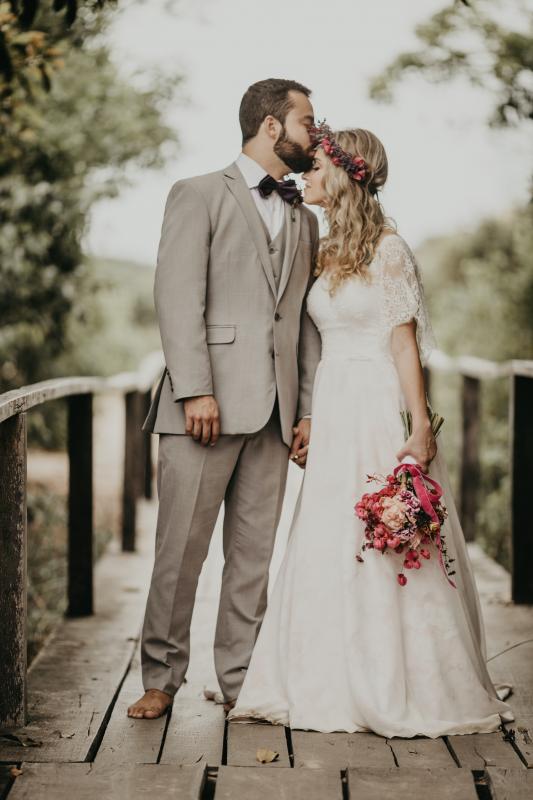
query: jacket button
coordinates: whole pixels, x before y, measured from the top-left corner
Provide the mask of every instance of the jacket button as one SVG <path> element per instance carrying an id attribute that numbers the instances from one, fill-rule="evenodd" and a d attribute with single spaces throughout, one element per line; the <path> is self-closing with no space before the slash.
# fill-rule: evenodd
<path id="1" fill-rule="evenodd" d="M 281 319 L 281 316 L 277 311 L 274 316 L 274 318 L 277 322 L 278 321 Z"/>

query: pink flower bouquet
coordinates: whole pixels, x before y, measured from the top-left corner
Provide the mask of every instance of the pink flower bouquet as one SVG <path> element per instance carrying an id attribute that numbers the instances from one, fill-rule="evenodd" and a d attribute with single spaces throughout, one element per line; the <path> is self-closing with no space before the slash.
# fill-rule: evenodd
<path id="1" fill-rule="evenodd" d="M 431 546 L 435 549 L 440 564 L 449 583 L 457 588 L 450 576 L 456 573 L 450 568 L 454 558 L 447 558 L 445 538 L 441 529 L 448 513 L 442 500 L 442 490 L 439 484 L 421 471 L 419 465 L 403 461 L 387 477 L 368 475 L 368 482 L 382 483 L 382 488 L 374 493 L 365 493 L 355 506 L 356 515 L 365 523 L 365 541 L 356 557 L 359 562 L 365 562 L 360 552 L 372 549 L 384 555 L 388 553 L 400 557 L 403 562 L 403 569 L 397 576 L 398 583 L 403 586 L 408 582 L 404 570 L 421 569 L 424 560 L 431 559 Z"/>

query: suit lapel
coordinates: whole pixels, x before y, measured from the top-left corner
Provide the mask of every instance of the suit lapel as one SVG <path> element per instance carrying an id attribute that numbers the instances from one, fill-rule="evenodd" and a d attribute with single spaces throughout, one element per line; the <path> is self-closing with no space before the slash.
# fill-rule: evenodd
<path id="1" fill-rule="evenodd" d="M 269 285 L 276 298 L 277 292 L 270 257 L 269 257 L 267 240 L 261 222 L 260 216 L 250 191 L 237 165 L 234 163 L 224 171 L 224 179 L 229 189 L 235 198 L 246 220 L 253 240 L 257 249 L 259 257 Z"/>
<path id="2" fill-rule="evenodd" d="M 294 209 L 286 203 L 285 213 L 286 239 L 285 253 L 277 300 L 279 304 L 288 282 L 292 269 L 300 235 L 301 219 L 301 212 L 299 208 Z"/>

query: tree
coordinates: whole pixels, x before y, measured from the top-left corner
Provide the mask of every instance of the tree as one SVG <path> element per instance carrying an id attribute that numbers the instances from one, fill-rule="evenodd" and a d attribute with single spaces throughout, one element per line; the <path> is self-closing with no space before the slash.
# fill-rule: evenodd
<path id="1" fill-rule="evenodd" d="M 179 76 L 157 76 L 152 87 L 140 89 L 121 76 L 102 37 L 112 12 L 81 8 L 75 23 L 65 31 L 53 10 L 40 11 L 36 21 L 52 43 L 62 49 L 66 67 L 57 73 L 48 93 L 39 87 L 29 103 L 21 87 L 15 88 L 12 112 L 4 126 L 0 164 L 0 391 L 54 375 L 53 359 L 69 345 L 66 339 L 67 323 L 71 314 L 83 319 L 85 292 L 91 278 L 82 253 L 82 241 L 92 203 L 103 197 L 116 195 L 129 166 L 160 167 L 164 162 L 168 147 L 176 143 L 176 134 L 164 123 L 163 114 L 180 80 Z"/>
<path id="2" fill-rule="evenodd" d="M 389 102 L 392 97 L 392 88 L 405 74 L 418 73 L 435 82 L 445 81 L 457 75 L 464 75 L 475 85 L 489 90 L 495 97 L 494 110 L 490 121 L 492 125 L 509 126 L 531 121 L 533 117 L 533 7 L 522 0 L 506 0 L 504 9 L 501 0 L 456 0 L 414 30 L 422 46 L 418 50 L 401 54 L 388 65 L 383 72 L 372 80 L 369 91 L 373 98 Z M 515 19 L 513 27 L 506 26 L 500 20 L 502 8 L 507 14 L 513 10 Z"/>
<path id="3" fill-rule="evenodd" d="M 76 0 L 49 0 L 45 3 L 38 0 L 12 0 L 0 3 L 0 89 L 1 107 L 3 115 L 9 115 L 13 109 L 13 98 L 16 91 L 31 100 L 37 85 L 49 92 L 53 71 L 63 68 L 62 50 L 53 44 L 60 31 L 66 32 L 73 24 L 88 12 L 103 10 L 106 0 L 86 0 L 81 3 Z M 44 18 L 54 30 L 42 30 L 40 23 Z M 107 3 L 113 3 L 117 0 L 107 0 Z M 38 23 L 34 30 L 33 23 Z"/>

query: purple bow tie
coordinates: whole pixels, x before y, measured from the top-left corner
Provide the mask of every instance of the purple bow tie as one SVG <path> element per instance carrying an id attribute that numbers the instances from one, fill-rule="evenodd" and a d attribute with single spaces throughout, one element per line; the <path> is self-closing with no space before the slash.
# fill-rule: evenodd
<path id="1" fill-rule="evenodd" d="M 294 180 L 290 179 L 278 182 L 271 175 L 265 175 L 258 185 L 259 194 L 263 197 L 268 197 L 273 191 L 277 191 L 283 200 L 293 205 L 298 205 L 302 200 L 302 196 Z"/>

